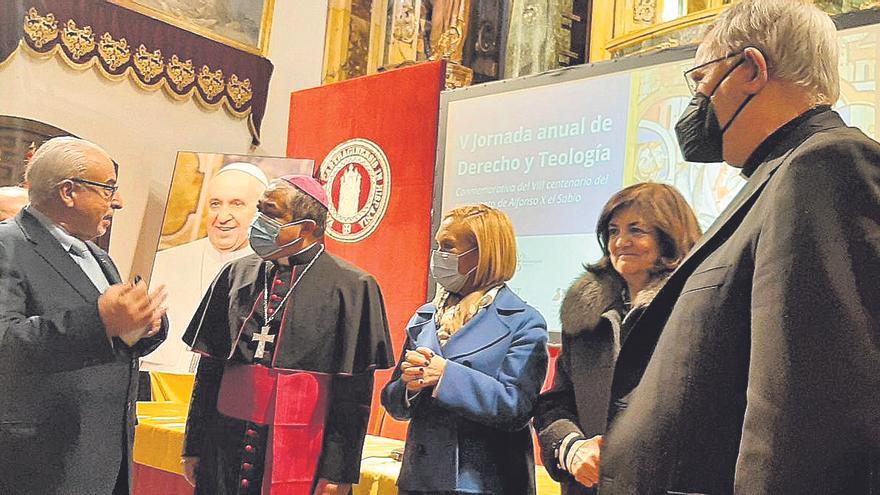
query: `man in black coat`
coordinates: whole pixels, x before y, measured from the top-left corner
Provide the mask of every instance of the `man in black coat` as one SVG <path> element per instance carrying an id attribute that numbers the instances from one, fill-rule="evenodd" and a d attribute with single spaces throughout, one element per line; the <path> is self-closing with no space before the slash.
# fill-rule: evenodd
<path id="1" fill-rule="evenodd" d="M 779 494 L 831 493 L 853 495 L 880 491 L 878 460 L 880 445 L 880 146 L 857 129 L 848 127 L 830 107 L 839 96 L 836 30 L 830 19 L 810 3 L 794 0 L 747 0 L 722 13 L 699 47 L 695 69 L 687 73 L 697 94 L 676 127 L 685 160 L 711 162 L 723 160 L 740 168 L 749 181 L 648 307 L 620 354 L 613 384 L 617 395 L 630 393 L 629 408 L 616 416 L 602 450 L 600 494 L 730 493 Z M 644 375 L 629 373 L 649 360 Z"/>
<path id="2" fill-rule="evenodd" d="M 205 295 L 182 340 L 200 355 L 188 417 L 183 457 L 184 472 L 198 495 L 213 495 L 277 493 L 344 494 L 359 480 L 361 456 L 369 418 L 375 369 L 388 369 L 395 364 L 380 286 L 371 275 L 324 251 L 324 237 L 329 201 L 325 188 L 311 176 L 289 175 L 272 181 L 257 203 L 258 212 L 249 229 L 249 243 L 256 253 L 231 262 L 222 269 Z"/>
<path id="3" fill-rule="evenodd" d="M 148 295 L 145 284 L 121 283 L 119 273 L 107 254 L 90 241 L 107 231 L 113 212 L 123 206 L 117 191 L 115 167 L 106 152 L 90 142 L 68 137 L 50 139 L 35 152 L 27 170 L 30 204 L 13 219 L 0 223 L 0 493 L 23 495 L 126 495 L 130 493 L 131 457 L 139 357 L 155 349 L 165 337 L 167 323 L 164 319 L 164 288 Z"/>

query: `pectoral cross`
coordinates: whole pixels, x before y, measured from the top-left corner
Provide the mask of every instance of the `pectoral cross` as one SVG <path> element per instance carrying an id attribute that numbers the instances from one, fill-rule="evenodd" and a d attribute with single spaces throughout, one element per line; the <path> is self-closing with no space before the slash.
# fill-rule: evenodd
<path id="1" fill-rule="evenodd" d="M 275 335 L 269 335 L 270 328 L 269 325 L 266 325 L 261 328 L 261 332 L 254 334 L 251 338 L 252 342 L 256 341 L 258 344 L 254 355 L 256 359 L 260 359 L 264 357 L 265 353 L 265 347 L 267 343 L 274 343 Z"/>

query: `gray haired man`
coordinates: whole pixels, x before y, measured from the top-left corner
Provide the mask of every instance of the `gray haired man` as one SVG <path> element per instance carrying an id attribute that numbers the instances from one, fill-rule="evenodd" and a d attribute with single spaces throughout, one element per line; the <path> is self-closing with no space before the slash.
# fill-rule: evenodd
<path id="1" fill-rule="evenodd" d="M 92 143 L 71 137 L 58 137 L 45 142 L 34 154 L 27 168 L 30 204 L 9 221 L 0 223 L 0 447 L 0 493 L 26 495 L 129 495 L 131 488 L 131 458 L 138 379 L 138 358 L 156 348 L 166 336 L 167 322 L 164 317 L 164 288 L 148 294 L 145 283 L 123 283 L 113 261 L 91 241 L 106 232 L 114 212 L 122 207 L 114 164 L 105 151 Z"/>
<path id="2" fill-rule="evenodd" d="M 696 95 L 675 129 L 686 161 L 725 162 L 742 169 L 746 185 L 668 281 L 632 331 L 615 369 L 613 396 L 629 396 L 627 401 L 611 405 L 614 418 L 601 455 L 600 494 L 735 493 L 762 494 L 865 494 L 880 491 L 877 457 L 880 445 L 880 145 L 844 123 L 830 107 L 839 96 L 836 30 L 830 18 L 811 3 L 797 0 L 745 0 L 722 13 L 699 46 L 695 67 L 686 74 Z M 643 376 L 629 372 L 648 364 Z"/>

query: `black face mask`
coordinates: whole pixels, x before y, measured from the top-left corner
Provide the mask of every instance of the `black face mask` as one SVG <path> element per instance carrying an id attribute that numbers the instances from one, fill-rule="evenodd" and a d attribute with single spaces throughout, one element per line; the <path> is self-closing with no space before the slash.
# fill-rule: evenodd
<path id="1" fill-rule="evenodd" d="M 723 161 L 723 136 L 735 119 L 755 95 L 749 95 L 738 108 L 732 117 L 722 129 L 711 101 L 711 97 L 724 81 L 745 59 L 741 59 L 726 73 L 708 96 L 701 93 L 696 93 L 676 124 L 675 129 L 678 141 L 685 161 L 703 163 L 714 163 Z"/>

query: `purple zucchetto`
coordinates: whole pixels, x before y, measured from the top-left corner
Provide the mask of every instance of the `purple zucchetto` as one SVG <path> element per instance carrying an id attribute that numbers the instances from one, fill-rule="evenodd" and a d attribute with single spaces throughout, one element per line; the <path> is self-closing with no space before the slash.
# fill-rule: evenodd
<path id="1" fill-rule="evenodd" d="M 279 178 L 313 198 L 326 208 L 328 208 L 329 201 L 325 190 L 321 183 L 312 177 L 307 175 L 286 175 Z"/>

